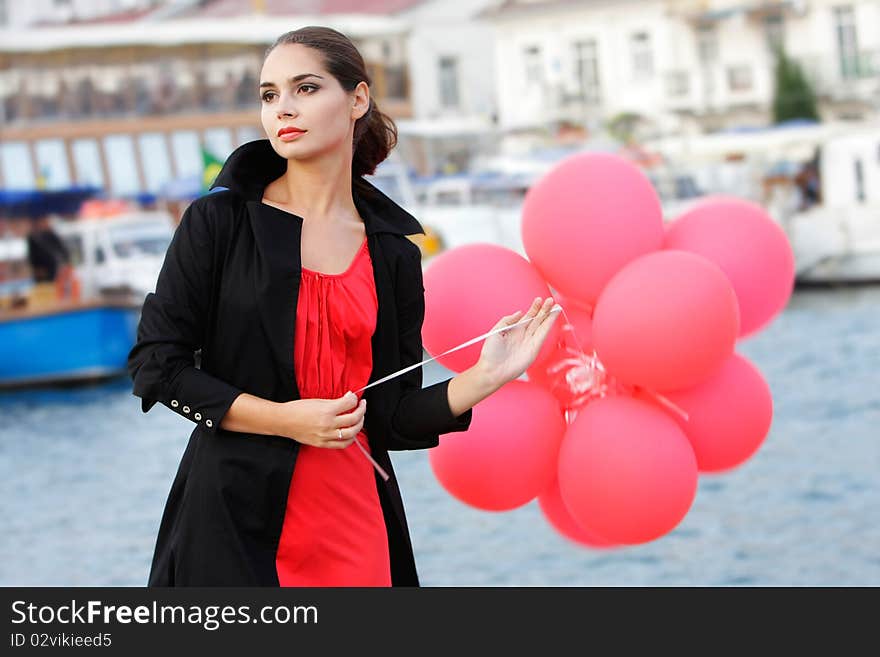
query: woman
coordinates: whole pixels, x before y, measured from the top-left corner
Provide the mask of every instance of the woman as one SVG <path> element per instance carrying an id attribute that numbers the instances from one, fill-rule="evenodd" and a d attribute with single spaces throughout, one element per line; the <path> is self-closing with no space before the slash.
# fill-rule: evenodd
<path id="1" fill-rule="evenodd" d="M 393 124 L 373 103 L 362 58 L 348 38 L 330 28 L 310 27 L 283 34 L 267 52 L 260 76 L 261 120 L 268 139 L 245 143 L 229 156 L 214 183 L 227 189 L 198 198 L 186 209 L 167 253 L 155 292 L 147 295 L 128 368 L 145 413 L 158 401 L 196 423 L 172 485 L 158 536 L 148 585 L 352 586 L 419 585 L 402 500 L 387 451 L 436 447 L 440 434 L 467 430 L 476 403 L 522 373 L 533 361 L 554 320 L 552 299 L 536 300 L 527 312 L 532 321 L 486 339 L 478 364 L 454 377 L 422 389 L 421 367 L 370 388 L 359 398 L 353 391 L 422 359 L 421 328 L 425 312 L 420 250 L 406 235 L 424 231 L 415 219 L 363 179 L 386 157 L 397 136 Z M 391 476 L 387 482 L 379 477 L 354 440 Z M 521 311 L 500 319 L 495 328 L 521 320 Z M 195 351 L 201 350 L 200 368 L 194 366 Z"/>

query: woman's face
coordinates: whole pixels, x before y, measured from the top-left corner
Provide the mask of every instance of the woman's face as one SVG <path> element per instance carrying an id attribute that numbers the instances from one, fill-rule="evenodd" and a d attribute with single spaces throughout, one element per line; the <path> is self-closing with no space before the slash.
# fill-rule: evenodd
<path id="1" fill-rule="evenodd" d="M 354 122 L 365 113 L 369 105 L 369 90 L 365 82 L 361 82 L 353 92 L 346 92 L 335 78 L 323 68 L 320 52 L 300 44 L 286 44 L 275 47 L 264 61 L 260 77 L 261 121 L 265 132 L 276 152 L 287 159 L 309 160 L 340 149 L 351 153 Z M 286 136 L 278 135 L 283 128 L 295 128 L 299 130 Z"/>

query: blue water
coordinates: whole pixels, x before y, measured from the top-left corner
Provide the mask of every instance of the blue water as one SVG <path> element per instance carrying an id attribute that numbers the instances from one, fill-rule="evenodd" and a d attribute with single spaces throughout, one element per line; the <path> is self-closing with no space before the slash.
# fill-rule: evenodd
<path id="1" fill-rule="evenodd" d="M 673 532 L 650 544 L 604 552 L 585 549 L 557 535 L 544 520 L 536 502 L 511 512 L 489 513 L 467 507 L 447 494 L 434 479 L 425 452 L 393 453 L 423 585 L 880 585 L 880 288 L 797 292 L 784 313 L 762 332 L 740 344 L 739 350 L 761 369 L 772 389 L 776 409 L 771 433 L 758 453 L 741 467 L 726 474 L 702 477 L 691 511 Z M 72 390 L 46 390 L 0 394 L 0 585 L 145 585 L 164 502 L 193 424 L 160 405 L 144 415 L 125 378 L 104 385 Z M 432 363 L 426 370 L 425 385 L 453 374 Z"/>

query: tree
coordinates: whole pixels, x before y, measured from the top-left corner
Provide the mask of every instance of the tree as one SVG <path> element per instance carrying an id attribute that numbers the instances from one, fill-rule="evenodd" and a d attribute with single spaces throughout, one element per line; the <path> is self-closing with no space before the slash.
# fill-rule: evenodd
<path id="1" fill-rule="evenodd" d="M 781 46 L 775 49 L 775 84 L 773 104 L 773 112 L 774 124 L 793 119 L 807 119 L 820 120 L 817 108 L 814 90 L 804 74 L 799 63 L 789 58 Z"/>
<path id="2" fill-rule="evenodd" d="M 640 115 L 630 112 L 623 112 L 616 115 L 609 120 L 606 126 L 607 130 L 612 137 L 625 144 L 630 144 L 634 139 L 637 126 L 640 120 Z"/>

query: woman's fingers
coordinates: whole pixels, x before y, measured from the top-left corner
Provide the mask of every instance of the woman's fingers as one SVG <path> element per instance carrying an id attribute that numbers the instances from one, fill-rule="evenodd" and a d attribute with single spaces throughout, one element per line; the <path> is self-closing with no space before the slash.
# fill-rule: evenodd
<path id="1" fill-rule="evenodd" d="M 335 428 L 332 435 L 325 440 L 324 446 L 334 448 L 346 448 L 351 444 L 363 427 L 365 419 L 362 415 L 355 425 Z"/>
<path id="2" fill-rule="evenodd" d="M 536 299 L 531 308 L 530 313 L 534 310 L 534 317 L 536 321 L 530 322 L 526 327 L 526 336 L 530 336 L 536 333 L 551 315 L 550 311 L 553 309 L 554 302 L 552 297 L 547 297 L 542 304 L 540 298 Z"/>
<path id="3" fill-rule="evenodd" d="M 535 330 L 533 334 L 540 343 L 542 343 L 549 333 L 559 313 L 560 312 L 552 313 L 548 311 L 547 315 L 540 320 L 540 324 Z"/>
<path id="4" fill-rule="evenodd" d="M 361 399 L 356 408 L 349 413 L 340 414 L 335 417 L 334 429 L 341 427 L 350 426 L 362 418 L 365 413 L 366 405 L 366 399 Z"/>

